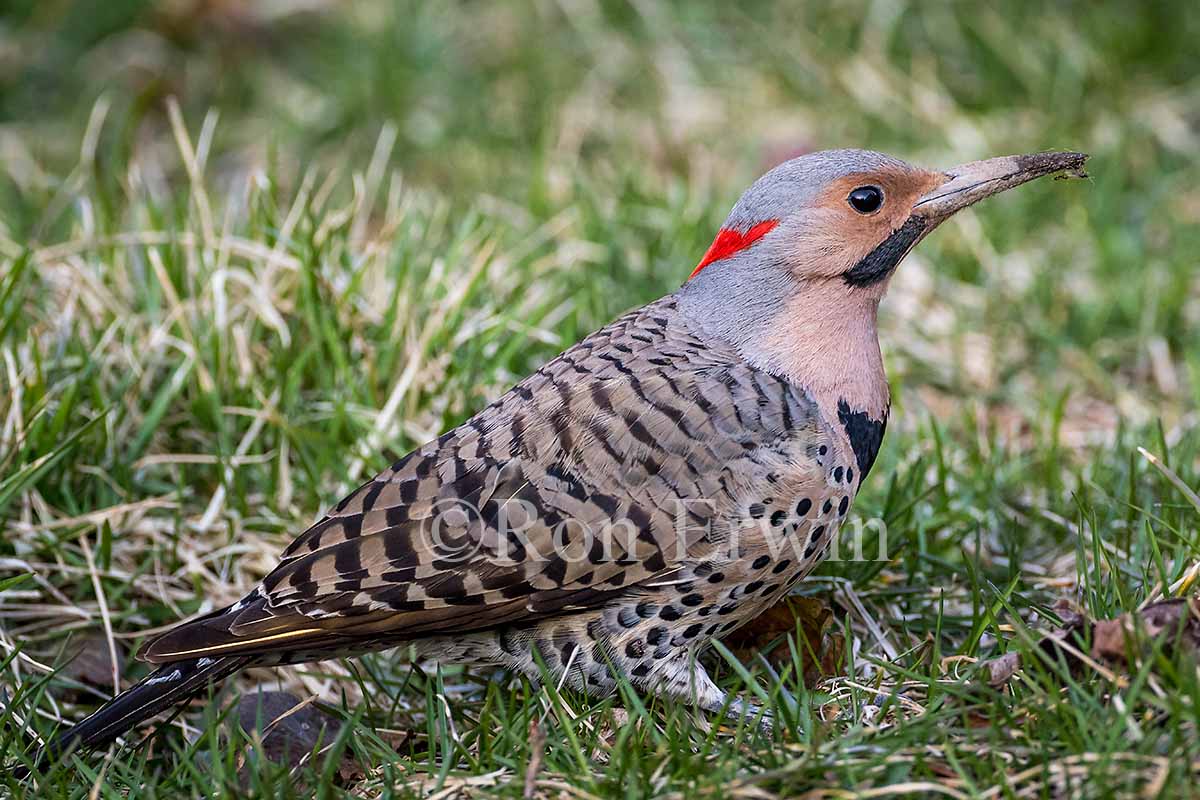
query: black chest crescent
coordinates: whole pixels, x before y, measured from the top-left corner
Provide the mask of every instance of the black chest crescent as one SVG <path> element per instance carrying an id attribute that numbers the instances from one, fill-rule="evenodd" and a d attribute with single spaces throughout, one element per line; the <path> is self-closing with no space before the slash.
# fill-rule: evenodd
<path id="1" fill-rule="evenodd" d="M 838 407 L 839 420 L 847 434 L 856 459 L 860 475 L 864 481 L 878 454 L 884 435 L 887 419 L 886 412 L 882 419 L 873 419 L 865 412 L 852 412 L 845 400 L 840 400 Z"/>

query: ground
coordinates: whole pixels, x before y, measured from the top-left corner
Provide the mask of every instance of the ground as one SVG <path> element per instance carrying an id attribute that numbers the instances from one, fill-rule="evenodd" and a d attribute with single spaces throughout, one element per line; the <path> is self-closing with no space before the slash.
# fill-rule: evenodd
<path id="1" fill-rule="evenodd" d="M 322 509 L 392 458 L 457 423 L 562 348 L 622 311 L 670 291 L 688 276 L 733 200 L 757 174 L 789 155 L 823 147 L 868 146 L 929 166 L 1056 147 L 1091 152 L 1090 181 L 1037 182 L 955 217 L 903 264 L 882 310 L 882 337 L 896 402 L 884 449 L 854 514 L 887 522 L 884 559 L 830 562 L 800 588 L 799 643 L 767 660 L 735 642 L 709 656 L 722 685 L 776 709 L 775 736 L 627 693 L 603 703 L 497 675 L 412 670 L 394 655 L 246 675 L 224 695 L 196 705 L 145 748 L 70 764 L 45 781 L 36 797 L 96 797 L 335 796 L 851 796 L 1047 797 L 1189 795 L 1200 771 L 1200 684 L 1192 652 L 1136 637 L 1125 659 L 1069 658 L 1039 639 L 1076 615 L 1103 620 L 1194 591 L 1200 564 L 1200 268 L 1200 83 L 1200 18 L 1187 3 L 1095 4 L 712 3 L 587 0 L 509 4 L 272 3 L 23 1 L 0 13 L 0 749 L 5 762 L 61 721 L 77 719 L 113 690 L 109 648 L 128 656 L 144 631 L 237 599 Z M 233 693 L 257 685 L 288 690 L 347 723 L 298 769 L 261 764 L 246 736 L 220 717 Z M 81 643 L 92 665 L 49 677 Z M 27 789 L 6 771 L 0 782 L 15 797 Z M 809 664 L 808 647 L 824 650 L 823 670 Z"/>

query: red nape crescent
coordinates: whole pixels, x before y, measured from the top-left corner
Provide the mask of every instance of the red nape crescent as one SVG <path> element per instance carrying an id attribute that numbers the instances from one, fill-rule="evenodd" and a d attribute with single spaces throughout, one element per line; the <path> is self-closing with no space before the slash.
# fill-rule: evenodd
<path id="1" fill-rule="evenodd" d="M 689 278 L 693 277 L 711 263 L 728 257 L 748 247 L 778 225 L 779 220 L 771 219 L 755 224 L 744 233 L 732 229 L 724 228 L 720 230 L 717 236 Z"/>

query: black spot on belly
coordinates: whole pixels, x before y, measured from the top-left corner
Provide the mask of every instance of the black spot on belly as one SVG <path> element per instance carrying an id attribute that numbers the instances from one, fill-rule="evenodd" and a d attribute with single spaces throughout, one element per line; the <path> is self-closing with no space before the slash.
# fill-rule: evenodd
<path id="1" fill-rule="evenodd" d="M 839 419 L 846 432 L 855 455 L 859 471 L 860 483 L 865 480 L 878 454 L 886 428 L 886 412 L 883 419 L 877 420 L 871 419 L 866 412 L 852 411 L 845 400 L 839 400 L 838 409 Z"/>
<path id="2" fill-rule="evenodd" d="M 810 540 L 804 551 L 805 558 L 811 558 L 817 551 L 821 544 L 821 539 L 825 531 L 825 526 L 818 526 L 812 533 Z"/>

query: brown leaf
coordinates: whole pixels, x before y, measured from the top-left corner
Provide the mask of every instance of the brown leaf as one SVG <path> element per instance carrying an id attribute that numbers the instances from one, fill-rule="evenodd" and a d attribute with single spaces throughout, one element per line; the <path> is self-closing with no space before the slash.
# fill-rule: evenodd
<path id="1" fill-rule="evenodd" d="M 1125 614 L 1115 619 L 1096 622 L 1093 629 L 1091 655 L 1095 658 L 1117 663 L 1125 663 L 1128 653 L 1140 650 L 1136 635 L 1138 623 L 1146 635 L 1161 642 L 1168 651 L 1178 648 L 1183 648 L 1193 652 L 1200 647 L 1200 598 L 1183 599 L 1178 598 L 1151 604 L 1140 610 L 1136 616 Z"/>
<path id="2" fill-rule="evenodd" d="M 785 637 L 799 633 L 796 643 L 805 685 L 812 688 L 823 679 L 839 673 L 845 646 L 844 635 L 833 628 L 833 613 L 829 606 L 819 598 L 789 595 L 728 636 L 724 641 L 739 659 L 750 664 L 760 652 L 777 669 L 791 664 L 792 656 Z"/>
<path id="3" fill-rule="evenodd" d="M 1055 612 L 1063 622 L 1059 629 L 1077 629 L 1082 627 L 1086 622 L 1085 618 L 1070 601 L 1064 598 L 1060 598 L 1055 604 L 1053 608 Z"/>
<path id="4" fill-rule="evenodd" d="M 305 762 L 318 745 L 323 750 L 332 744 L 343 725 L 340 720 L 325 713 L 311 703 L 302 705 L 300 700 L 285 691 L 259 691 L 242 696 L 236 709 L 238 723 L 248 736 L 261 738 L 261 751 L 267 760 L 294 768 Z M 362 774 L 353 760 L 346 756 L 339 767 L 339 774 L 351 776 Z M 248 785 L 251 762 L 247 761 L 238 772 L 243 785 Z"/>
<path id="5" fill-rule="evenodd" d="M 1123 661 L 1125 656 L 1125 645 L 1127 634 L 1133 632 L 1125 630 L 1128 623 L 1128 619 L 1124 616 L 1114 619 L 1096 621 L 1092 626 L 1092 642 L 1091 655 L 1100 660 Z"/>
<path id="6" fill-rule="evenodd" d="M 1157 640 L 1167 653 L 1182 648 L 1193 653 L 1200 649 L 1200 596 L 1187 599 L 1179 598 L 1153 603 L 1135 612 L 1126 613 L 1111 619 L 1091 621 L 1064 605 L 1056 605 L 1055 611 L 1065 620 L 1063 626 L 1043 637 L 1039 644 L 1044 652 L 1061 656 L 1075 672 L 1081 671 L 1086 666 L 1081 659 L 1061 643 L 1070 643 L 1074 649 L 1086 652 L 1093 660 L 1112 666 L 1126 666 L 1130 653 L 1137 657 L 1148 650 L 1147 643 L 1139 635 L 1139 631 L 1148 639 Z"/>
<path id="7" fill-rule="evenodd" d="M 102 633 L 96 632 L 73 640 L 67 652 L 68 661 L 60 672 L 61 676 L 84 684 L 111 692 L 113 688 L 113 676 L 114 666 L 108 640 Z M 124 649 L 117 642 L 116 647 L 116 666 L 117 674 L 122 674 L 125 667 Z"/>
<path id="8" fill-rule="evenodd" d="M 1021 663 L 1020 654 L 1014 650 L 998 657 L 987 661 L 982 665 L 987 671 L 989 685 L 998 689 L 1008 682 L 1020 667 Z"/>

